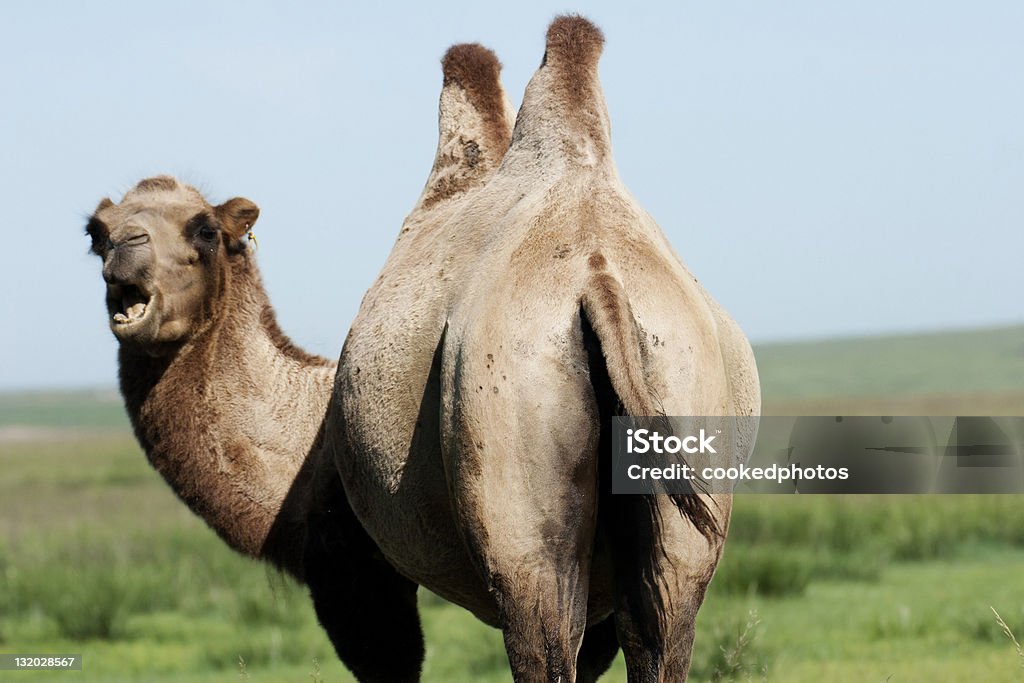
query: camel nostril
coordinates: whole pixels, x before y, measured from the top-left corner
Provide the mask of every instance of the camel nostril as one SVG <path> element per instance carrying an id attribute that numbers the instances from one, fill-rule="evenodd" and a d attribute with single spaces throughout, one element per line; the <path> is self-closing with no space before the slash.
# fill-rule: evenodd
<path id="1" fill-rule="evenodd" d="M 103 279 L 108 285 L 115 286 L 122 286 L 135 284 L 139 281 L 142 274 L 137 265 L 123 259 L 114 258 L 103 267 L 102 272 Z"/>
<path id="2" fill-rule="evenodd" d="M 149 235 L 143 234 L 133 236 L 126 240 L 116 240 L 113 248 L 106 253 L 102 272 L 105 281 L 111 285 L 134 284 L 146 278 L 154 256 L 152 249 L 148 243 Z"/>

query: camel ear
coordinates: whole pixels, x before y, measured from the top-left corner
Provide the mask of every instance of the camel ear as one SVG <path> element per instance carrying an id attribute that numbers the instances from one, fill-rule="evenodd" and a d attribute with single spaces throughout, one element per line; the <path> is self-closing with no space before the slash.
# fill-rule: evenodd
<path id="1" fill-rule="evenodd" d="M 259 208 L 251 201 L 244 198 L 236 197 L 218 206 L 214 210 L 217 217 L 221 223 L 224 231 L 234 240 L 238 240 L 245 236 L 255 223 L 259 215 Z"/>

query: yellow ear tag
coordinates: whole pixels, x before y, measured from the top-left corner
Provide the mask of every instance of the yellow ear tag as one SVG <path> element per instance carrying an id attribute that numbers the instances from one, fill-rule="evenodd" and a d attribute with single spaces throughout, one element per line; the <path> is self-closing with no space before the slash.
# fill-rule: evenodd
<path id="1" fill-rule="evenodd" d="M 247 226 L 246 226 L 248 230 L 247 235 L 248 240 L 253 244 L 253 250 L 254 252 L 258 250 L 258 242 L 255 236 L 253 231 Z"/>

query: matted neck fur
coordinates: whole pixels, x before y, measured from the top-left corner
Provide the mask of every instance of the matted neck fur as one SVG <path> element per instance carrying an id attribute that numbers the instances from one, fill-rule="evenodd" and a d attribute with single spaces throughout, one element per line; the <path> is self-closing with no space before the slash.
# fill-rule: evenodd
<path id="1" fill-rule="evenodd" d="M 320 428 L 331 392 L 335 363 L 299 350 L 280 330 L 245 238 L 260 213 L 254 202 L 238 197 L 215 207 L 209 204 L 196 189 L 165 175 L 141 181 L 118 203 L 103 199 L 86 226 L 94 252 L 102 258 L 111 330 L 119 341 L 120 387 L 136 434 L 150 461 L 179 496 L 235 549 L 253 557 L 264 557 L 300 576 L 302 509 L 285 502 L 291 488 L 304 485 L 298 479 L 309 454 L 319 448 Z"/>

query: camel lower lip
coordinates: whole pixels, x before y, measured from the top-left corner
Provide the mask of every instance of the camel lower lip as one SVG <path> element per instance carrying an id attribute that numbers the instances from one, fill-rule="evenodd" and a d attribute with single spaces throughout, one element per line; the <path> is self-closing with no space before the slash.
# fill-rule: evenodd
<path id="1" fill-rule="evenodd" d="M 145 315 L 147 308 L 146 304 L 139 304 L 132 305 L 128 310 L 128 314 L 118 312 L 114 314 L 113 321 L 119 325 L 125 325 L 140 321 Z"/>

